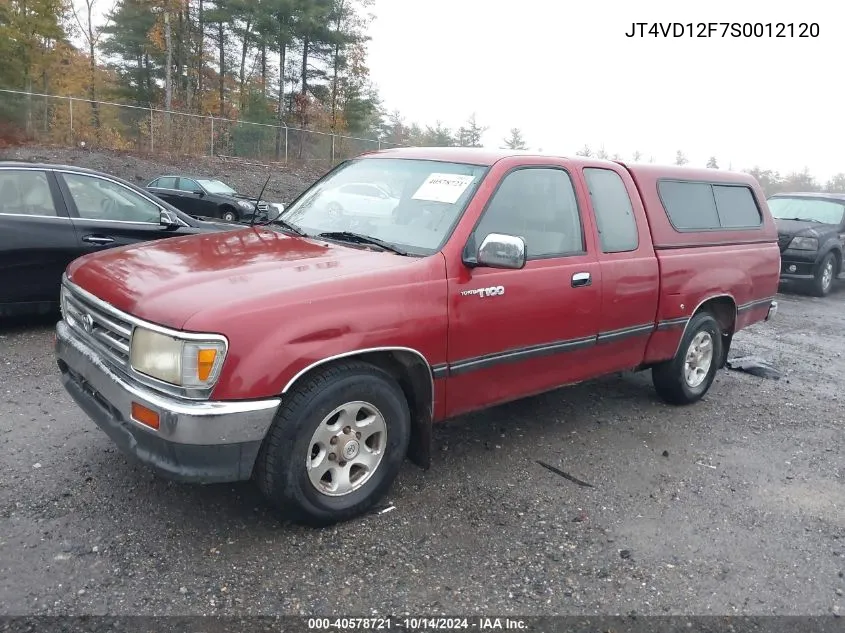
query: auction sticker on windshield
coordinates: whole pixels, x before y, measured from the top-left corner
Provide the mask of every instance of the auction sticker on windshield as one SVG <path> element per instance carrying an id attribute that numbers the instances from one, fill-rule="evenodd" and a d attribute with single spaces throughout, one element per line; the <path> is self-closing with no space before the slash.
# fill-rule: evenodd
<path id="1" fill-rule="evenodd" d="M 412 199 L 454 204 L 474 180 L 473 176 L 467 175 L 432 173 L 413 195 Z"/>

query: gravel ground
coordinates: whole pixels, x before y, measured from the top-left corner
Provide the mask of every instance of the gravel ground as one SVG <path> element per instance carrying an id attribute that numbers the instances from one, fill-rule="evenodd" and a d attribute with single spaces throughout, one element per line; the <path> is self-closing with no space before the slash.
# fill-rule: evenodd
<path id="1" fill-rule="evenodd" d="M 435 463 L 427 473 L 407 463 L 386 503 L 395 509 L 320 531 L 280 523 L 250 484 L 196 487 L 162 481 L 115 450 L 108 438 L 74 405 L 59 383 L 52 352 L 52 322 L 4 325 L 0 339 L 0 610 L 9 614 L 316 614 L 321 615 L 410 614 L 831 614 L 845 609 L 845 500 L 841 376 L 845 368 L 845 291 L 823 299 L 784 294 L 776 321 L 759 324 L 737 336 L 733 355 L 760 354 L 785 373 L 779 382 L 733 371 L 721 371 L 708 396 L 694 407 L 672 408 L 657 401 L 647 373 L 609 378 L 513 403 L 453 421 L 437 429 Z M 580 486 L 536 464 L 542 460 L 593 486 Z"/>

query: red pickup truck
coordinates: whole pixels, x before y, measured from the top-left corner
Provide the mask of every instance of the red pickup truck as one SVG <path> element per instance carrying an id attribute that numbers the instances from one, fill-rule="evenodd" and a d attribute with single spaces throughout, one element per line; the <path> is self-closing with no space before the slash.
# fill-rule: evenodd
<path id="1" fill-rule="evenodd" d="M 77 258 L 66 270 L 61 297 L 63 318 L 57 325 L 56 351 L 64 385 L 83 410 L 123 449 L 168 477 L 182 481 L 215 482 L 254 479 L 269 501 L 298 521 L 324 525 L 362 514 L 387 492 L 405 457 L 427 469 L 433 422 L 614 372 L 650 369 L 658 396 L 678 406 L 695 402 L 707 392 L 737 330 L 774 316 L 780 267 L 777 231 L 761 188 L 751 176 L 740 173 L 460 148 L 415 148 L 383 151 L 344 162 L 317 181 L 270 224 L 113 249 Z"/>

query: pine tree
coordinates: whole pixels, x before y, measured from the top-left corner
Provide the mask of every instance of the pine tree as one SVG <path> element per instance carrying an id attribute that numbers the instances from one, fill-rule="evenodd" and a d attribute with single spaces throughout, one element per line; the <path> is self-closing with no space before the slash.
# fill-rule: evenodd
<path id="1" fill-rule="evenodd" d="M 510 131 L 510 136 L 504 140 L 505 148 L 513 150 L 527 150 L 528 148 L 525 143 L 525 141 L 519 128 L 512 128 Z"/>

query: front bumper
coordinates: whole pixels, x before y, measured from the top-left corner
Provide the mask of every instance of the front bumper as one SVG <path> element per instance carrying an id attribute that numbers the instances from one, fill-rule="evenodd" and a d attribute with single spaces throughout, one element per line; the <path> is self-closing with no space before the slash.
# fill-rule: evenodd
<path id="1" fill-rule="evenodd" d="M 808 281 L 814 279 L 818 263 L 818 253 L 814 251 L 797 251 L 788 249 L 781 254 L 781 271 L 780 276 L 781 280 Z"/>
<path id="2" fill-rule="evenodd" d="M 64 320 L 57 323 L 55 348 L 63 385 L 77 403 L 123 452 L 133 456 L 167 478 L 179 481 L 202 483 L 230 482 L 249 479 L 262 441 L 271 424 L 280 400 L 216 402 L 212 401 L 188 401 L 161 394 L 134 383 L 112 370 L 99 359 L 96 351 L 77 337 Z M 133 401 L 159 413 L 160 429 L 155 430 L 134 420 L 131 414 Z"/>

